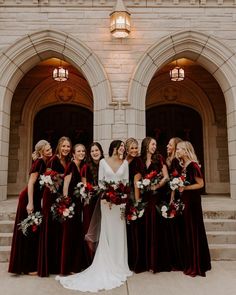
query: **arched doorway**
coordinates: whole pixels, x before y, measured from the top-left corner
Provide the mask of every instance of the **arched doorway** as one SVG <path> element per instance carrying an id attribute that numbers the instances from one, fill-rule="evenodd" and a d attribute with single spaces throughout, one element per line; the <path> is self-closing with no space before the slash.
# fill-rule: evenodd
<path id="1" fill-rule="evenodd" d="M 33 142 L 33 146 L 39 139 L 45 139 L 49 141 L 54 149 L 56 147 L 58 139 L 62 136 L 68 136 L 72 140 L 72 144 L 81 143 L 87 147 L 92 142 L 93 138 L 93 113 L 89 110 L 83 107 L 78 106 L 74 105 L 65 104 L 61 105 L 57 105 L 48 107 L 38 112 L 34 119 Z"/>
<path id="2" fill-rule="evenodd" d="M 163 155 L 167 154 L 166 153 L 166 146 L 168 142 L 171 137 L 179 137 L 192 143 L 194 147 L 202 167 L 202 171 L 204 171 L 204 164 L 203 141 L 203 135 L 202 120 L 200 116 L 196 111 L 191 108 L 185 106 L 174 104 L 167 104 L 165 105 L 156 106 L 151 108 L 146 111 L 146 132 L 147 136 L 153 137 L 157 140 L 158 148 Z"/>

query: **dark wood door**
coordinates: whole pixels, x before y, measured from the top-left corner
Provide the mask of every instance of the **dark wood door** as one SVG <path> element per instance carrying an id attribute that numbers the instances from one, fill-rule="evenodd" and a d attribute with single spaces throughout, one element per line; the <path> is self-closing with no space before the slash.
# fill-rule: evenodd
<path id="1" fill-rule="evenodd" d="M 202 167 L 202 171 L 204 171 L 203 137 L 202 124 L 202 120 L 199 114 L 194 110 L 190 108 L 184 106 L 176 105 L 169 105 L 169 104 L 151 108 L 146 111 L 146 132 L 147 136 L 154 137 L 157 141 L 159 151 L 164 155 L 166 155 L 166 146 L 168 142 L 171 137 L 179 137 L 192 143 L 195 149 L 198 158 L 200 162 Z"/>
<path id="2" fill-rule="evenodd" d="M 40 111 L 36 116 L 34 122 L 34 144 L 41 139 L 45 139 L 49 141 L 54 149 L 56 147 L 58 139 L 62 136 L 68 136 L 72 140 L 72 144 L 81 143 L 87 147 L 92 142 L 93 138 L 93 113 L 87 109 L 79 106 L 63 104 L 64 105 L 58 105 L 46 108 Z"/>

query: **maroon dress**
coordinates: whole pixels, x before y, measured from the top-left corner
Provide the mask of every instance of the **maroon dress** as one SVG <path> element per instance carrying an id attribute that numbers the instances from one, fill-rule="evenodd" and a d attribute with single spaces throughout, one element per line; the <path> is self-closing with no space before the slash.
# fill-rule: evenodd
<path id="1" fill-rule="evenodd" d="M 145 228 L 144 217 L 138 219 L 127 224 L 127 233 L 128 255 L 128 260 L 129 268 L 133 271 L 137 273 L 142 272 L 146 270 L 145 251 L 144 237 L 145 235 Z M 129 164 L 129 182 L 131 190 L 131 197 L 135 198 L 134 197 L 134 179 L 135 175 L 139 173 L 143 175 L 144 166 L 140 157 L 135 157 Z"/>
<path id="2" fill-rule="evenodd" d="M 8 272 L 19 274 L 23 273 L 25 274 L 37 271 L 38 246 L 39 240 L 39 230 L 33 233 L 29 233 L 26 237 L 18 228 L 18 224 L 28 216 L 27 212 L 26 207 L 28 203 L 28 188 L 26 187 L 20 194 L 18 204 L 13 235 L 12 245 L 10 259 L 9 268 Z M 40 191 L 39 176 L 34 185 L 34 194 L 33 196 L 34 212 L 41 211 L 41 207 L 42 189 Z M 39 175 L 44 173 L 46 169 L 46 165 L 43 159 L 36 159 L 33 163 L 29 174 L 37 172 Z"/>
<path id="3" fill-rule="evenodd" d="M 82 167 L 81 172 L 81 176 L 85 178 L 87 182 L 94 186 L 98 186 L 98 172 L 99 164 L 94 164 L 90 163 L 92 164 L 86 164 Z M 92 197 L 88 205 L 83 206 L 83 232 L 84 236 L 87 234 L 92 216 L 97 202 L 98 200 L 98 195 L 96 195 Z M 89 247 L 88 243 L 85 241 L 86 254 L 88 266 L 89 265 L 91 264 L 95 253 L 91 247 L 92 246 Z"/>
<path id="4" fill-rule="evenodd" d="M 172 270 L 183 270 L 184 262 L 184 258 L 183 243 L 184 239 L 183 232 L 183 215 L 180 215 L 168 220 L 167 226 L 168 242 L 169 247 L 170 251 L 170 255 Z M 171 163 L 170 167 L 168 167 L 168 171 L 170 179 L 172 179 L 175 177 L 180 177 L 181 175 L 182 169 L 177 158 L 174 158 Z M 175 200 L 176 200 L 182 197 L 180 195 L 177 189 L 175 192 Z M 171 189 L 169 189 L 169 197 L 170 199 Z"/>
<path id="5" fill-rule="evenodd" d="M 71 273 L 77 273 L 89 266 L 86 264 L 85 253 L 84 237 L 82 227 L 82 206 L 80 198 L 74 197 L 74 190 L 78 182 L 81 182 L 81 176 L 77 166 L 73 161 L 68 166 L 65 172 L 65 176 L 70 174 L 72 175 L 68 190 L 68 196 L 70 196 L 75 204 L 74 211 L 76 212 L 72 218 L 68 219 L 62 223 L 62 243 L 61 260 L 61 264 L 60 273 L 63 275 L 67 275 Z"/>
<path id="6" fill-rule="evenodd" d="M 168 243 L 168 236 L 167 232 L 168 228 L 168 220 L 162 217 L 156 208 L 162 201 L 166 201 L 167 197 L 166 198 L 167 193 L 166 186 L 164 186 L 156 190 L 155 192 L 151 191 L 145 192 L 143 195 L 143 201 L 148 203 L 145 209 L 144 217 L 145 227 L 145 235 L 144 239 L 145 245 L 145 260 L 146 270 L 154 273 L 162 271 L 169 271 L 173 268 L 171 266 L 170 251 Z M 153 161 L 147 169 L 145 164 L 144 176 L 149 173 L 153 171 L 161 172 L 164 162 L 164 158 L 159 154 L 157 160 Z"/>
<path id="7" fill-rule="evenodd" d="M 42 277 L 50 276 L 48 274 L 60 274 L 61 258 L 61 249 L 62 229 L 62 225 L 57 221 L 52 219 L 51 207 L 54 202 L 58 196 L 56 193 L 51 193 L 49 189 L 45 186 L 43 194 L 43 203 L 42 207 L 43 217 L 43 221 L 41 227 L 39 246 L 38 269 L 38 275 Z M 59 159 L 55 154 L 50 160 L 47 167 L 57 172 L 62 175 L 64 175 L 64 168 Z M 62 194 L 62 185 L 58 192 Z"/>
<path id="8" fill-rule="evenodd" d="M 205 272 L 211 269 L 211 265 L 210 256 L 206 234 L 203 219 L 203 215 L 202 211 L 200 190 L 184 190 L 182 197 L 185 207 L 183 212 L 184 222 L 184 274 L 192 276 L 205 276 Z M 203 178 L 199 167 L 197 163 L 191 162 L 187 167 L 185 172 L 186 174 L 186 181 L 188 181 L 190 185 L 196 183 L 194 178 L 196 177 Z"/>

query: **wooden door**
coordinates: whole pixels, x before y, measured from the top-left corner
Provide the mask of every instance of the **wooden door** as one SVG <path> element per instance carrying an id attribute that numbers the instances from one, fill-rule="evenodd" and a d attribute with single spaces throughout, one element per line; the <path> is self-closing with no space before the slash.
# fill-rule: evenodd
<path id="1" fill-rule="evenodd" d="M 202 120 L 199 114 L 194 110 L 190 108 L 184 106 L 176 105 L 169 105 L 169 104 L 151 108 L 146 111 L 146 132 L 147 136 L 154 137 L 157 141 L 159 151 L 164 155 L 166 155 L 166 146 L 168 142 L 171 137 L 179 137 L 192 143 L 195 149 L 198 158 L 201 164 L 203 173 L 204 169 L 204 164 L 203 141 Z"/>
<path id="2" fill-rule="evenodd" d="M 79 106 L 63 104 L 64 105 L 58 105 L 46 108 L 40 111 L 36 116 L 34 122 L 34 144 L 41 139 L 45 139 L 49 141 L 54 149 L 56 147 L 58 139 L 62 136 L 68 136 L 72 140 L 72 144 L 81 143 L 87 147 L 92 142 L 93 138 L 93 113 L 87 109 Z"/>

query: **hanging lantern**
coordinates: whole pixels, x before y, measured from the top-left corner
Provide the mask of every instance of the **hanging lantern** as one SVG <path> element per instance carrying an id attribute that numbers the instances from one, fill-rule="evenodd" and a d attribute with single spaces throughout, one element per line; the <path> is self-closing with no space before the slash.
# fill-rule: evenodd
<path id="1" fill-rule="evenodd" d="M 61 66 L 58 67 L 53 70 L 53 74 L 52 75 L 54 80 L 57 81 L 62 82 L 67 81 L 68 77 L 68 69 L 66 69 Z"/>
<path id="2" fill-rule="evenodd" d="M 178 66 L 174 67 L 174 68 L 170 70 L 170 79 L 173 81 L 183 81 L 185 77 L 185 74 L 184 69 Z"/>
<path id="3" fill-rule="evenodd" d="M 130 32 L 131 28 L 130 23 L 130 14 L 126 8 L 122 0 L 117 0 L 117 2 L 113 12 L 110 15 L 110 30 L 112 35 L 117 38 L 124 38 L 128 36 Z"/>

